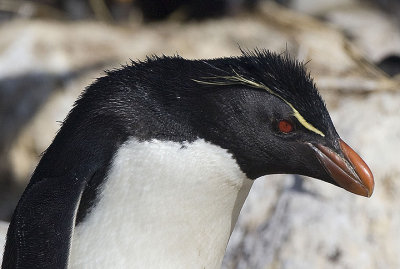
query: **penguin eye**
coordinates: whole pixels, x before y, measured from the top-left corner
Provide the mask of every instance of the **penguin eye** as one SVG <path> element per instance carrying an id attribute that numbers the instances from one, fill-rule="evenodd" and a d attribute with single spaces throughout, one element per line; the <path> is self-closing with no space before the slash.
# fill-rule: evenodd
<path id="1" fill-rule="evenodd" d="M 278 123 L 278 128 L 280 132 L 288 134 L 286 133 L 288 133 L 292 132 L 294 129 L 293 125 L 290 121 L 286 120 L 280 120 Z"/>

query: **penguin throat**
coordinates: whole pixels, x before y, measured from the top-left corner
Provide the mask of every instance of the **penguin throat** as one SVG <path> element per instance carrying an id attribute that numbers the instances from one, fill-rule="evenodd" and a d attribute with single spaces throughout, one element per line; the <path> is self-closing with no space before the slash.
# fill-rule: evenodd
<path id="1" fill-rule="evenodd" d="M 98 200 L 85 220 L 76 227 L 73 236 L 70 265 L 74 268 L 84 267 L 101 268 L 220 268 L 227 243 L 245 199 L 251 187 L 253 181 L 247 178 L 230 154 L 224 149 L 199 139 L 191 143 L 180 143 L 156 140 L 141 142 L 131 138 L 116 153 L 106 179 L 102 185 Z"/>

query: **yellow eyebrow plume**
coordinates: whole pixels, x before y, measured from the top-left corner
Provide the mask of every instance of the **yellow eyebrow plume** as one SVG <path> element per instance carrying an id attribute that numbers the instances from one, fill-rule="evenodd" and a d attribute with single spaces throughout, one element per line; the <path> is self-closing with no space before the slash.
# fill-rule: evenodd
<path id="1" fill-rule="evenodd" d="M 313 132 L 322 136 L 323 137 L 325 137 L 325 134 L 323 133 L 312 125 L 312 124 L 306 121 L 302 116 L 291 104 L 284 100 L 291 108 L 293 110 L 294 114 L 293 114 L 302 125 L 307 129 Z"/>
<path id="2" fill-rule="evenodd" d="M 271 94 L 279 98 L 287 104 L 291 108 L 293 112 L 293 116 L 307 129 L 323 137 L 326 135 L 316 128 L 310 123 L 306 121 L 296 108 L 288 101 L 265 85 L 261 84 L 249 79 L 247 79 L 240 75 L 234 70 L 235 76 L 224 76 L 204 77 L 204 79 L 223 79 L 227 81 L 204 81 L 192 79 L 194 81 L 201 84 L 212 85 L 228 85 L 241 84 L 250 86 L 256 88 L 264 89 Z"/>

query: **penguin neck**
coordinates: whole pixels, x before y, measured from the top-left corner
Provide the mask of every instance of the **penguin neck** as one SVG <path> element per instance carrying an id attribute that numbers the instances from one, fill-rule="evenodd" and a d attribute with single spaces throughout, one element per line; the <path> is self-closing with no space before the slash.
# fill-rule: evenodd
<path id="1" fill-rule="evenodd" d="M 224 149 L 199 139 L 191 143 L 182 143 L 153 140 L 142 143 L 132 138 L 124 144 L 116 154 L 106 179 L 102 185 L 97 202 L 85 220 L 76 227 L 74 231 L 70 264 L 75 268 L 91 263 L 98 268 L 220 268 L 228 241 L 240 211 L 251 187 L 253 181 L 247 178 L 230 154 Z"/>

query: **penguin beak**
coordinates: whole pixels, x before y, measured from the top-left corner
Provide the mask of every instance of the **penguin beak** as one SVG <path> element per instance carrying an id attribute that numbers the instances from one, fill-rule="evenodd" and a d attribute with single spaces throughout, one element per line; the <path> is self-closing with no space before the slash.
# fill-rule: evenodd
<path id="1" fill-rule="evenodd" d="M 339 186 L 350 192 L 367 197 L 372 195 L 374 187 L 374 178 L 368 166 L 356 152 L 342 140 L 339 138 L 339 143 L 343 157 L 338 154 L 331 149 L 320 144 L 314 145 L 308 144 L 315 152 L 320 162 L 331 177 Z"/>

